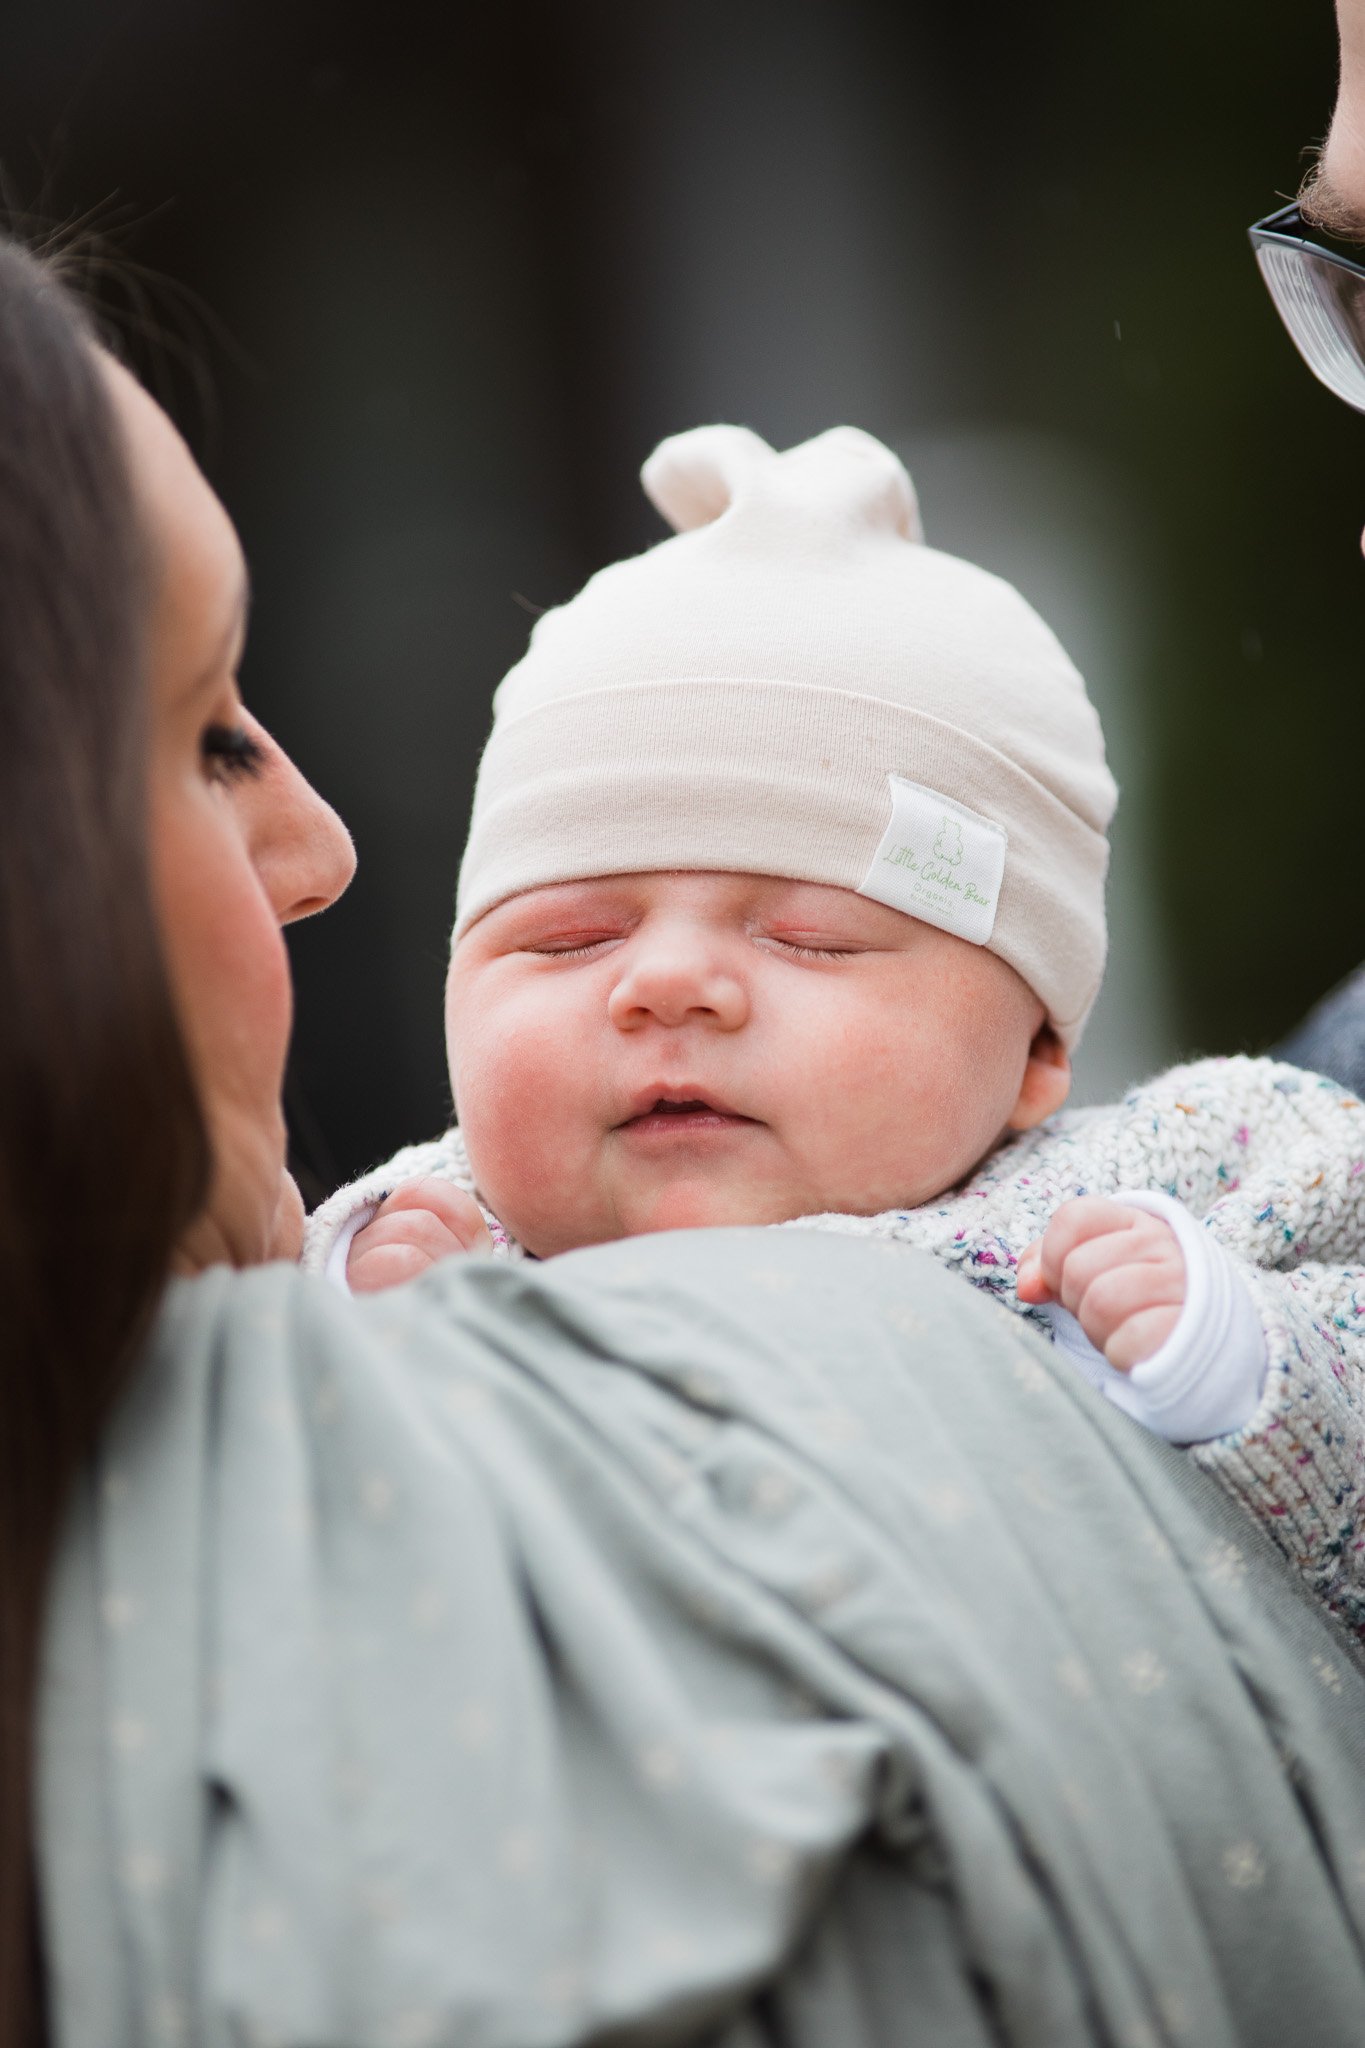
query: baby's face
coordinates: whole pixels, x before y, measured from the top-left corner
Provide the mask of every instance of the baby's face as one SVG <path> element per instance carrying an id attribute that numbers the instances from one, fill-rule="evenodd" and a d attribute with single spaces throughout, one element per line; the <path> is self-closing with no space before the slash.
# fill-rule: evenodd
<path id="1" fill-rule="evenodd" d="M 1011 1124 L 1022 1129 L 1060 1104 L 1068 1087 L 1065 1055 L 1042 1027 L 1042 1006 L 1019 976 L 998 956 L 845 889 L 744 874 L 669 871 L 548 886 L 513 898 L 484 916 L 457 945 L 447 987 L 447 1039 L 458 1118 L 481 1192 L 515 1237 L 539 1256 L 625 1236 L 674 1228 L 767 1223 L 830 1210 L 868 1214 L 922 1203 L 960 1180 Z"/>

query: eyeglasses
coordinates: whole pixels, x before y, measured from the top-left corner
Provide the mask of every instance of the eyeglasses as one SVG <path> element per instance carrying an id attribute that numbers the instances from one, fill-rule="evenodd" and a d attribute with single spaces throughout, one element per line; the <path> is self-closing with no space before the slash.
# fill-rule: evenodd
<path id="1" fill-rule="evenodd" d="M 1308 368 L 1335 396 L 1365 413 L 1365 264 L 1335 251 L 1305 221 L 1295 203 L 1252 225 L 1249 235 L 1261 273 L 1282 320 Z"/>

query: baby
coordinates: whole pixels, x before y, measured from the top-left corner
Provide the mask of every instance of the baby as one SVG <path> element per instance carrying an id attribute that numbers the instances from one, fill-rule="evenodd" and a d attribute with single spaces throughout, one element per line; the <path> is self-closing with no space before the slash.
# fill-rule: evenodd
<path id="1" fill-rule="evenodd" d="M 1012 588 L 923 544 L 910 480 L 888 449 L 843 428 L 779 456 L 747 430 L 715 426 L 665 442 L 644 470 L 645 487 L 678 536 L 603 572 L 536 627 L 528 654 L 500 686 L 461 876 L 445 1020 L 458 1127 L 339 1192 L 311 1220 L 305 1262 L 359 1292 L 386 1287 L 457 1251 L 541 1256 L 664 1228 L 791 1223 L 883 1235 L 922 1247 L 1049 1329 L 1105 1397 L 1198 1457 L 1264 1525 L 1335 1613 L 1365 1633 L 1365 1435 L 1361 1414 L 1365 1273 L 1345 1265 L 1365 1241 L 1365 1109 L 1330 1083 L 1267 1061 L 1204 1062 L 1169 1074 L 1110 1110 L 1058 1114 L 1104 962 L 1106 835 L 1116 796 L 1085 687 L 1049 631 Z"/>

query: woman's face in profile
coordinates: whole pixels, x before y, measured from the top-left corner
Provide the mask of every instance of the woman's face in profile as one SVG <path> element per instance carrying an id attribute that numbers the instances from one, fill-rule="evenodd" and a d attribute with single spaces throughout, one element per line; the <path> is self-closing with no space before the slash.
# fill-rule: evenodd
<path id="1" fill-rule="evenodd" d="M 210 1135 L 214 1166 L 209 1202 L 181 1247 L 176 1265 L 187 1272 L 224 1260 L 239 1266 L 297 1253 L 303 1211 L 287 1173 L 281 1091 L 292 1014 L 290 978 L 280 926 L 328 906 L 348 884 L 355 866 L 350 838 L 339 820 L 242 706 L 236 678 L 245 635 L 247 588 L 244 560 L 233 526 L 167 417 L 125 371 L 108 360 L 106 374 L 123 432 L 152 564 L 147 669 L 150 683 L 149 812 L 151 871 L 169 974 Z"/>

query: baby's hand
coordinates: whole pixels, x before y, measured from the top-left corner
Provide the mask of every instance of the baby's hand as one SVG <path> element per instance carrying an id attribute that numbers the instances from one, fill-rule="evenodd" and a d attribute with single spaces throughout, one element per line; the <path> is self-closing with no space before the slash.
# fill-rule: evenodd
<path id="1" fill-rule="evenodd" d="M 1185 1264 L 1175 1234 L 1163 1219 L 1109 1200 L 1085 1196 L 1065 1202 L 1052 1217 L 1042 1238 L 1029 1245 L 1020 1256 L 1017 1272 L 1017 1297 L 1028 1304 L 1059 1302 L 1076 1317 L 1090 1343 L 1103 1352 L 1110 1365 L 1124 1372 L 1155 1355 L 1177 1324 L 1186 1294 Z"/>
<path id="2" fill-rule="evenodd" d="M 477 1203 L 470 1195 L 439 1178 L 427 1176 L 404 1183 L 381 1204 L 372 1220 L 355 1233 L 347 1256 L 346 1278 L 353 1293 L 381 1291 L 413 1278 L 440 1260 L 453 1255 L 491 1250 L 492 1242 Z"/>

